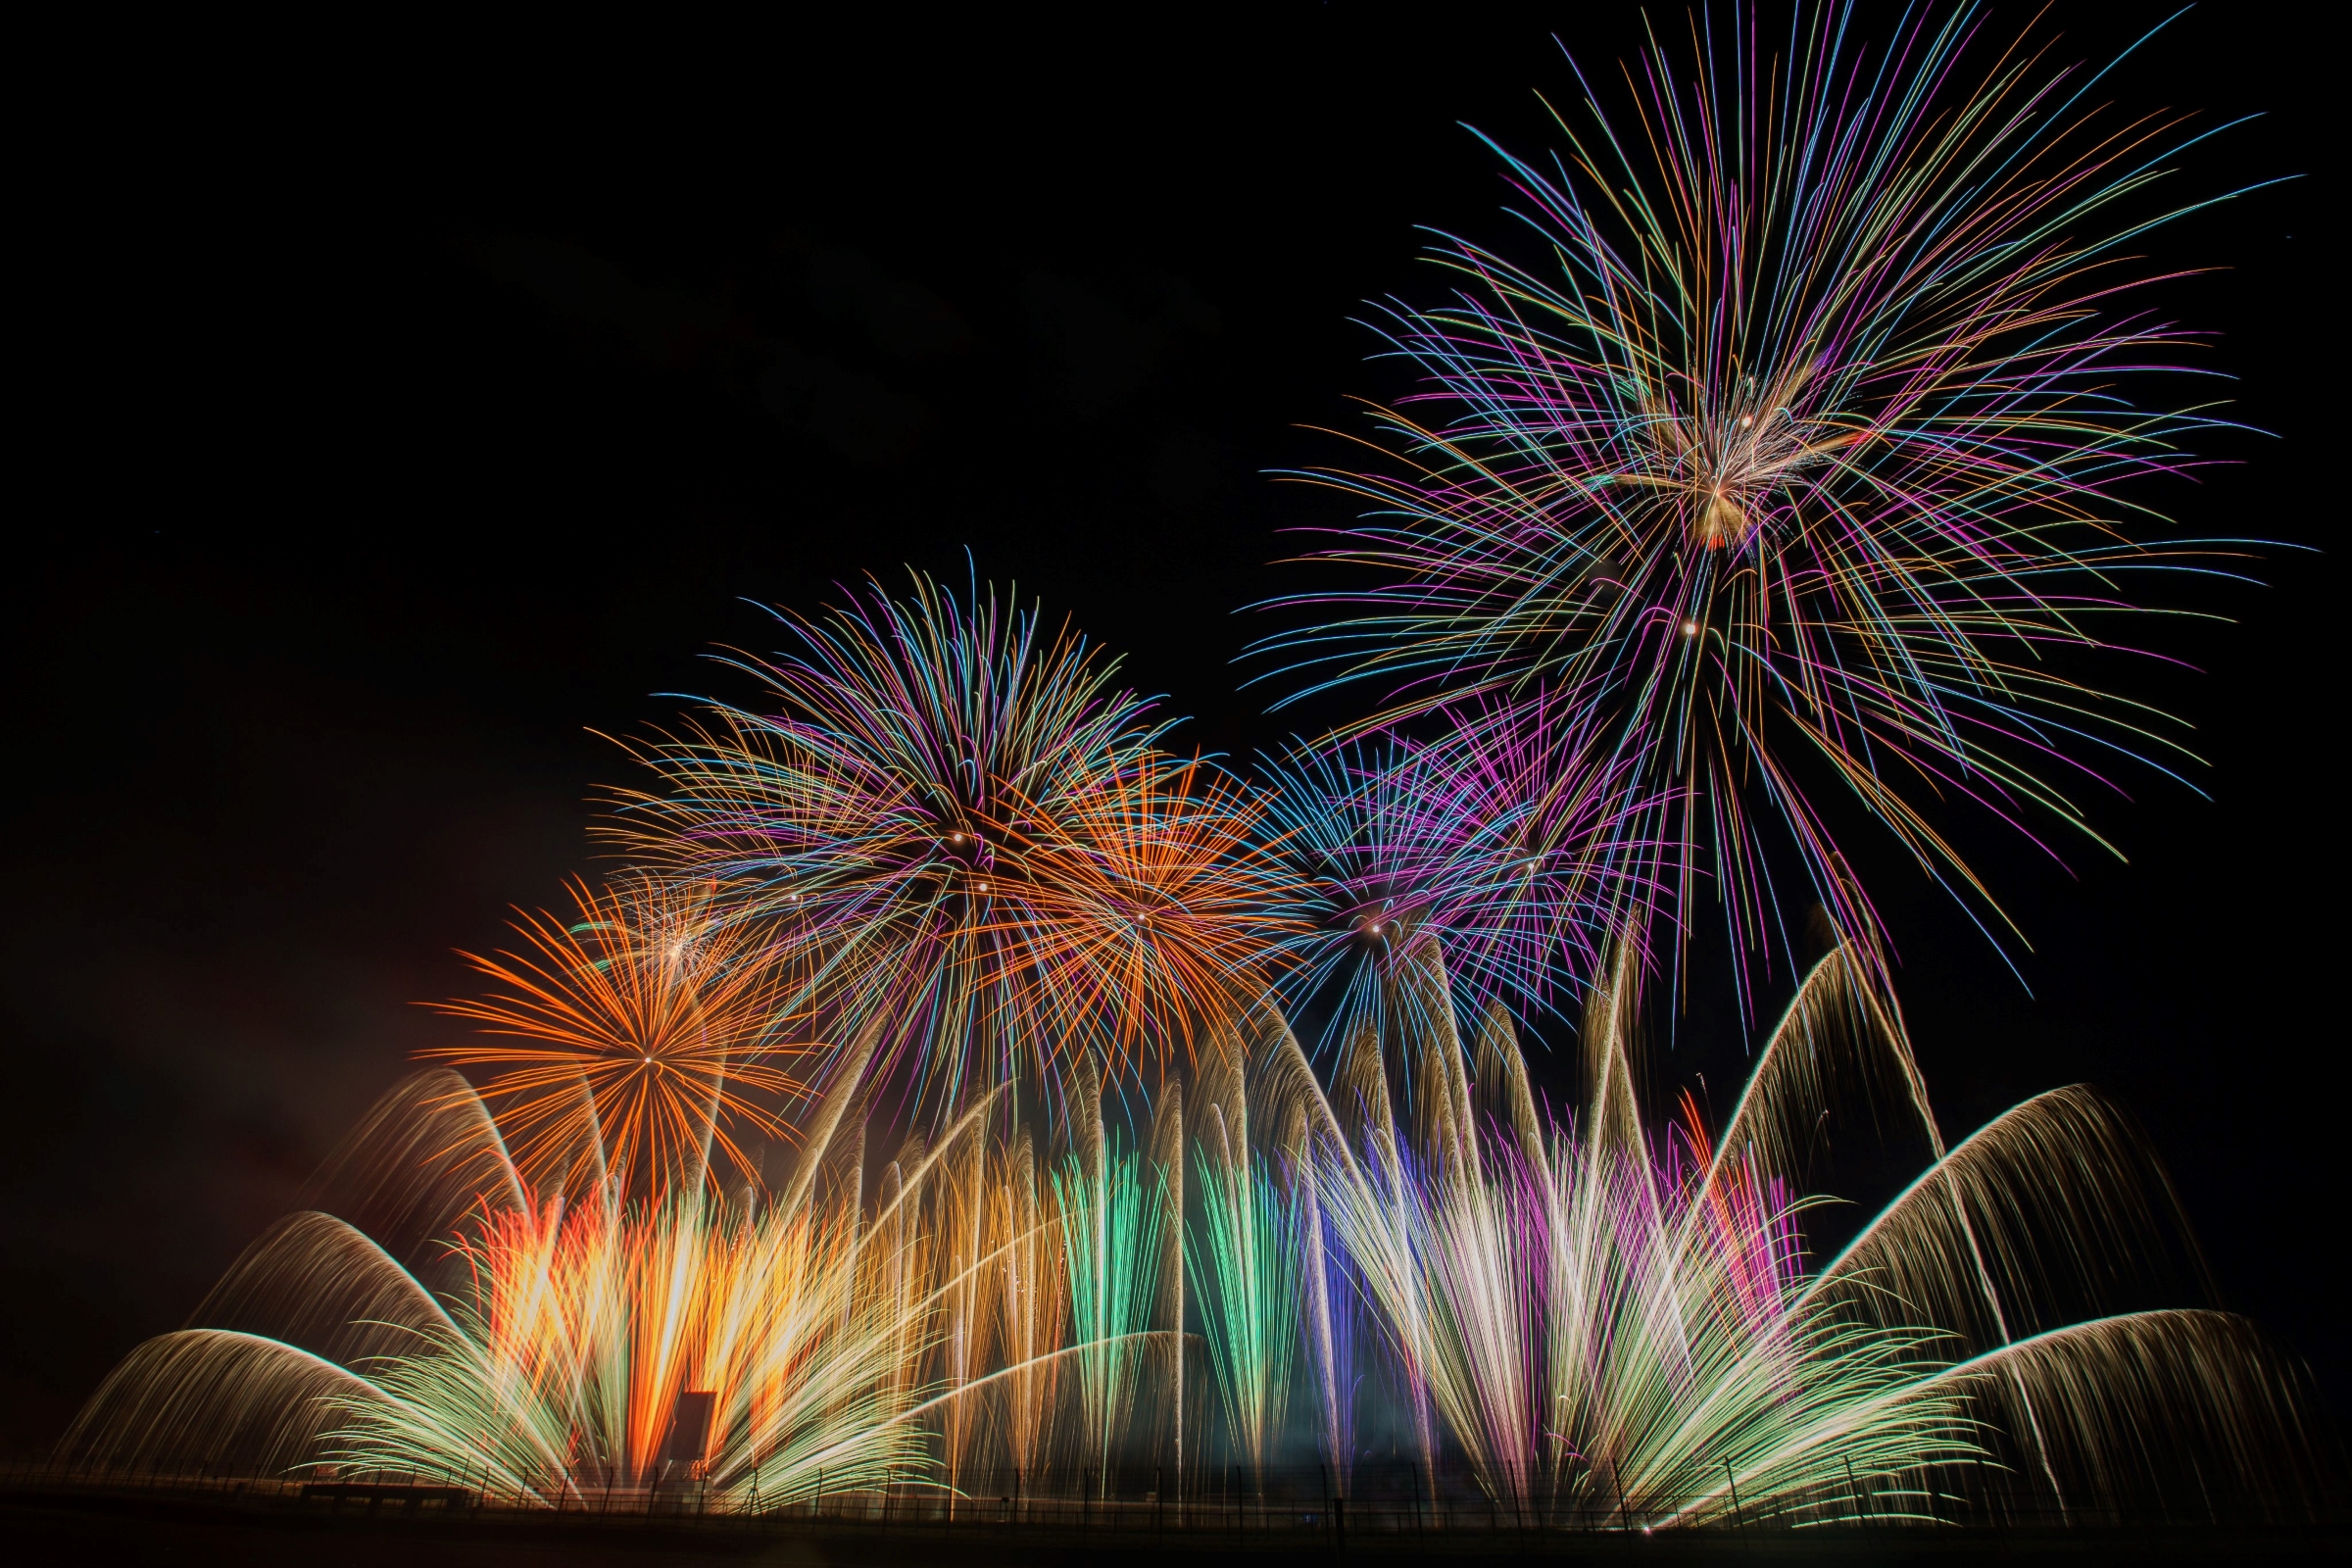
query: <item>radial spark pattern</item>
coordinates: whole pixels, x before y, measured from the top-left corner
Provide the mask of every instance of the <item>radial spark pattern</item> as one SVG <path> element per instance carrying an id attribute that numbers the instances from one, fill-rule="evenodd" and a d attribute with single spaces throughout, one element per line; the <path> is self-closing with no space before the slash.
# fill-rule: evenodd
<path id="1" fill-rule="evenodd" d="M 1391 307 L 1378 326 L 1422 383 L 1396 408 L 1375 409 L 1377 464 L 1301 474 L 1372 509 L 1319 559 L 1372 569 L 1367 586 L 1309 596 L 1340 617 L 1269 641 L 1307 687 L 1368 682 L 1390 700 L 1363 731 L 1443 710 L 1475 754 L 1495 714 L 1531 699 L 1573 711 L 1603 766 L 1623 766 L 1651 809 L 1626 830 L 1677 846 L 1683 911 L 1708 877 L 1741 954 L 1780 931 L 1771 866 L 1790 855 L 1842 930 L 1868 940 L 1878 922 L 1832 832 L 1834 796 L 1848 796 L 1976 909 L 1990 904 L 1936 814 L 1942 802 L 1969 800 L 2023 831 L 2091 833 L 2082 803 L 2129 757 L 2169 768 L 2181 754 L 2161 714 L 2083 682 L 2133 608 L 2127 586 L 2212 557 L 2212 548 L 2175 539 L 2137 480 L 2179 465 L 2178 439 L 2210 420 L 2134 405 L 2189 337 L 2132 302 L 2147 273 L 2128 254 L 2177 136 L 2172 120 L 2120 118 L 2089 96 L 2096 78 L 1985 40 L 1978 9 L 1910 11 L 1876 50 L 1850 6 L 1820 5 L 1776 35 L 1753 7 L 1692 21 L 1688 49 L 1655 44 L 1627 70 L 1620 113 L 1591 92 L 1552 163 L 1502 159 L 1538 266 L 1451 237 L 1433 256 L 1456 280 L 1448 301 Z"/>

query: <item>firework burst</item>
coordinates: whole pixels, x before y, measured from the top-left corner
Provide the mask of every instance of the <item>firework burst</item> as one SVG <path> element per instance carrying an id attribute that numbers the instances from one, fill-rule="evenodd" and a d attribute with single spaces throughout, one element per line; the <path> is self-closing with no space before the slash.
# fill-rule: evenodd
<path id="1" fill-rule="evenodd" d="M 1265 795 L 1203 760 L 1151 759 L 1127 777 L 1054 813 L 1025 807 L 1022 827 L 1009 832 L 1018 892 L 1000 915 L 1035 977 L 1028 1009 L 1044 1029 L 1060 1039 L 1088 1044 L 1114 1080 L 1141 1063 L 1193 1059 L 1202 1040 L 1255 1004 L 1288 961 L 1284 942 L 1298 923 L 1282 906 L 1291 884 L 1285 866 L 1261 848 Z"/>
<path id="2" fill-rule="evenodd" d="M 716 707 L 701 725 L 639 750 L 666 790 L 626 797 L 613 831 L 626 846 L 671 872 L 727 884 L 736 919 L 759 924 L 803 976 L 789 1000 L 846 1039 L 875 1033 L 879 1072 L 910 1059 L 924 1097 L 945 1107 L 1028 1073 L 1057 1086 L 1069 1062 L 1091 1054 L 1110 1076 L 1191 1041 L 1200 1018 L 1254 991 L 1267 969 L 1266 867 L 1248 851 L 1257 808 L 1249 791 L 1201 760 L 1181 761 L 1157 745 L 1165 727 L 1074 634 L 1044 635 L 1034 612 L 1004 610 L 993 596 L 966 606 L 921 579 L 907 601 L 879 595 L 820 621 L 788 618 L 802 651 L 773 661 L 734 661 L 765 689 L 762 708 Z"/>
<path id="3" fill-rule="evenodd" d="M 1557 1010 L 1597 966 L 1599 951 L 1654 897 L 1659 858 L 1637 830 L 1646 808 L 1627 791 L 1627 768 L 1594 762 L 1588 748 L 1560 732 L 1561 714 L 1540 699 L 1492 714 L 1474 730 L 1437 747 L 1399 739 L 1304 752 L 1274 767 L 1268 844 L 1291 866 L 1284 941 L 1297 965 L 1282 981 L 1293 1007 L 1328 1007 L 1327 1043 L 1421 994 L 1398 977 L 1425 969 L 1441 950 L 1457 1004 L 1474 1016 L 1498 1000 L 1514 1009 Z"/>
<path id="4" fill-rule="evenodd" d="M 756 1168 L 737 1139 L 746 1132 L 776 1140 L 790 1135 L 777 1110 L 801 1090 L 786 1063 L 808 1050 L 791 1041 L 777 957 L 762 933 L 728 920 L 709 885 L 631 878 L 602 890 L 575 883 L 575 920 L 523 912 L 514 927 L 528 952 L 465 956 L 502 990 L 480 999 L 437 1004 L 438 1010 L 481 1024 L 490 1041 L 428 1050 L 426 1057 L 490 1070 L 483 1093 L 508 1106 L 504 1121 L 529 1178 L 558 1186 L 585 1159 L 595 1182 L 615 1171 L 640 1190 L 669 1184 L 683 1173 Z"/>
<path id="5" fill-rule="evenodd" d="M 1533 699 L 1577 712 L 1576 729 L 1653 805 L 1628 831 L 1679 847 L 1681 908 L 1711 875 L 1739 953 L 1758 952 L 1779 927 L 1769 864 L 1790 850 L 1841 929 L 1869 942 L 1880 927 L 1830 830 L 1827 795 L 1848 792 L 1932 874 L 1983 908 L 1986 893 L 1934 818 L 1938 802 L 1963 798 L 2033 835 L 2049 823 L 2090 835 L 2080 798 L 2113 760 L 2180 759 L 2159 713 L 2077 681 L 2078 655 L 2109 651 L 2126 580 L 2210 557 L 2131 497 L 2133 480 L 2178 466 L 2178 441 L 2211 419 L 2135 408 L 2126 388 L 2180 352 L 2188 335 L 2127 304 L 2147 274 L 2131 264 L 2123 207 L 2159 178 L 2174 122 L 2120 121 L 2085 98 L 2091 83 L 2020 45 L 1984 53 L 1979 11 L 1911 12 L 1874 54 L 1848 6 L 1806 11 L 1777 39 L 1751 8 L 1692 27 L 1690 56 L 1654 43 L 1625 74 L 1631 117 L 1611 118 L 1593 93 L 1550 167 L 1501 155 L 1518 213 L 1555 262 L 1544 271 L 1450 237 L 1434 254 L 1457 280 L 1446 304 L 1392 307 L 1381 330 L 1424 381 L 1398 408 L 1374 410 L 1385 466 L 1298 474 L 1370 504 L 1362 523 L 1317 559 L 1373 568 L 1373 585 L 1313 597 L 1353 613 L 1267 642 L 1309 685 L 1373 682 L 1392 702 L 1356 732 L 1442 710 L 1475 754 L 1494 713 Z"/>

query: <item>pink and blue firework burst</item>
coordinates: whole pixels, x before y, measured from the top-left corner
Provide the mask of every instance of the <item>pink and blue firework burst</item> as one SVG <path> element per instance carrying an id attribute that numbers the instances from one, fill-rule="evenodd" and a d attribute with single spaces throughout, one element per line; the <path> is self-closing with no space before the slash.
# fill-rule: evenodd
<path id="1" fill-rule="evenodd" d="M 1625 787 L 1625 767 L 1597 763 L 1558 711 L 1538 700 L 1480 712 L 1437 744 L 1393 737 L 1303 752 L 1272 768 L 1271 846 L 1295 872 L 1284 910 L 1293 968 L 1287 993 L 1294 1005 L 1326 1012 L 1328 1038 L 1366 1022 L 1382 1029 L 1387 1009 L 1446 1004 L 1473 1018 L 1497 1000 L 1515 1010 L 1564 1010 L 1609 942 L 1637 926 L 1655 900 L 1659 876 L 1655 845 L 1638 832 L 1643 802 Z M 1439 995 L 1403 978 L 1414 970 L 1445 977 Z"/>

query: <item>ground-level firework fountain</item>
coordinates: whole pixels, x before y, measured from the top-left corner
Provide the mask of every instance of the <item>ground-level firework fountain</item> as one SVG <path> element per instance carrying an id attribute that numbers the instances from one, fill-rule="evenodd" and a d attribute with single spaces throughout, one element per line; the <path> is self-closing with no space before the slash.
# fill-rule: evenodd
<path id="1" fill-rule="evenodd" d="M 2199 1306 L 2100 1315 L 2151 1280 L 2195 1290 L 2194 1256 L 2161 1172 L 2122 1115 L 2082 1087 L 2039 1096 L 1944 1151 L 1895 1015 L 1843 950 L 1808 977 L 1724 1126 L 1710 1130 L 1690 1099 L 1664 1123 L 1642 1106 L 1624 963 L 1592 999 L 1577 1113 L 1544 1110 L 1505 1015 L 1457 1019 L 1434 951 L 1321 1079 L 1271 1008 L 1208 1044 L 1188 1094 L 1172 1083 L 1128 1128 L 1085 1073 L 1053 1125 L 1033 1127 L 1006 1094 L 981 1098 L 934 1138 L 868 1154 L 868 1080 L 849 1071 L 806 1117 L 792 1168 L 722 1191 L 701 1175 L 632 1195 L 587 1116 L 542 1118 L 571 1142 L 518 1160 L 476 1093 L 446 1069 L 412 1077 L 382 1102 L 321 1177 L 319 1207 L 281 1220 L 241 1257 L 183 1330 L 141 1345 L 100 1388 L 62 1445 L 61 1461 L 91 1471 L 436 1477 L 549 1510 L 689 1490 L 711 1510 L 1000 1509 L 1007 1500 L 1152 1495 L 1156 1506 L 1247 1501 L 1310 1469 L 1330 1495 L 1408 1489 L 1429 1506 L 1474 1496 L 1480 1515 L 1604 1528 L 1940 1517 L 1989 1503 L 2090 1516 L 2184 1486 L 2214 1501 L 2303 1507 L 2320 1485 L 2298 1379 L 2242 1320 Z M 1834 1257 L 1808 1264 L 1801 1200 L 1785 1181 L 1828 1108 L 1872 1095 L 1931 1152 L 1921 1176 Z"/>

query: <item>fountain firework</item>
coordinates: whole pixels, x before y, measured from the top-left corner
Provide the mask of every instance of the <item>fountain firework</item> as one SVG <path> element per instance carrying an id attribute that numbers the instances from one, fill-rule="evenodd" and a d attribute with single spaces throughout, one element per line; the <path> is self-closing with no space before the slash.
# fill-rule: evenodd
<path id="1" fill-rule="evenodd" d="M 1986 1489 L 2041 1507 L 2111 1506 L 2194 1474 L 2210 1492 L 2300 1503 L 2318 1485 L 2297 1377 L 2242 1321 L 2206 1308 L 2107 1313 L 2104 1304 L 2194 1256 L 2161 1172 L 2123 1116 L 2085 1088 L 2038 1096 L 1947 1152 L 1922 1100 L 1898 1019 L 1844 949 L 1807 978 L 1724 1127 L 1711 1135 L 1693 1102 L 1655 1124 L 1638 1098 L 1630 948 L 1588 1004 L 1586 1091 L 1573 1117 L 1545 1113 L 1501 1008 L 1465 1030 L 1443 1002 L 1442 952 L 1395 981 L 1429 993 L 1353 1034 L 1327 1085 L 1270 1007 L 1206 1050 L 1189 1130 L 1173 1085 L 1145 1139 L 1124 1139 L 1083 1071 L 1046 1157 L 1004 1094 L 869 1162 L 857 1082 L 831 1089 L 790 1174 L 722 1193 L 699 1174 L 634 1199 L 593 1147 L 516 1159 L 479 1098 L 445 1070 L 397 1089 L 328 1169 L 321 1200 L 363 1220 L 301 1213 L 257 1242 L 184 1330 L 139 1348 L 93 1397 L 64 1446 L 80 1464 L 449 1474 L 552 1508 L 584 1490 L 651 1491 L 698 1476 L 712 1506 L 770 1509 L 830 1492 L 837 1507 L 869 1506 L 911 1487 L 950 1500 L 1012 1469 L 1034 1495 L 1106 1494 L 1117 1470 L 1263 1478 L 1281 1464 L 1323 1463 L 1344 1494 L 1367 1454 L 1352 1434 L 1384 1431 L 1422 1476 L 1454 1469 L 1511 1518 L 1606 1520 L 1629 1497 L 1650 1526 L 1746 1519 L 1916 1515 Z M 1862 1096 L 1937 1152 L 1918 1180 L 1822 1266 L 1808 1269 L 1790 1170 L 1826 1113 Z M 594 1139 L 587 1115 L 515 1117 L 537 1139 Z M 1217 1419 L 1188 1421 L 1187 1364 L 1204 1363 Z M 680 1413 L 709 1395 L 709 1446 L 680 1440 Z"/>

